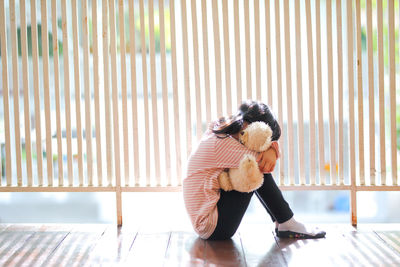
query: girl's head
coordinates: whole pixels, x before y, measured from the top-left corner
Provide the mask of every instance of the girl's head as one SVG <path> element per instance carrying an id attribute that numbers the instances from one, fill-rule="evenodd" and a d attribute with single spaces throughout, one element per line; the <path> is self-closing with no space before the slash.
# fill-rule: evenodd
<path id="1" fill-rule="evenodd" d="M 239 109 L 236 114 L 231 116 L 228 118 L 222 117 L 212 125 L 212 131 L 216 134 L 224 136 L 231 135 L 238 133 L 242 128 L 245 123 L 249 124 L 253 122 L 260 121 L 264 122 L 269 125 L 272 131 L 273 131 L 272 140 L 278 140 L 281 134 L 281 130 L 279 125 L 277 121 L 267 105 L 261 102 L 248 100 L 244 102 L 240 105 Z"/>

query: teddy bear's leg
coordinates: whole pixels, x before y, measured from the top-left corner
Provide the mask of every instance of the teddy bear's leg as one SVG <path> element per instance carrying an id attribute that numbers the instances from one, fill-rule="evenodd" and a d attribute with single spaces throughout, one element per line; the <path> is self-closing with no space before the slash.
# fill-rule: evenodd
<path id="1" fill-rule="evenodd" d="M 240 187 L 241 192 L 249 192 L 253 191 L 257 189 L 262 185 L 263 181 L 263 174 L 259 170 L 258 165 L 256 161 L 254 156 L 250 155 L 245 155 L 241 161 L 239 167 L 238 172 L 240 179 L 235 180 L 231 174 L 232 183 L 234 183 L 235 181 L 234 188 Z"/>
<path id="2" fill-rule="evenodd" d="M 243 176 L 244 176 L 251 180 L 258 180 L 260 172 L 256 161 L 254 156 L 250 155 L 245 155 L 241 161 L 239 167 L 239 168 L 241 171 Z"/>
<path id="3" fill-rule="evenodd" d="M 233 190 L 233 187 L 231 182 L 229 176 L 228 172 L 224 171 L 223 172 L 222 171 L 218 177 L 218 180 L 221 188 L 225 191 L 229 191 Z"/>

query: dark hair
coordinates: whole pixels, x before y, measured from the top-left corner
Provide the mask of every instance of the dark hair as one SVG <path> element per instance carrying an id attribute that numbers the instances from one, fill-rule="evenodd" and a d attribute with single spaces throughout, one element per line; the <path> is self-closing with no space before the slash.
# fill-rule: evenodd
<path id="1" fill-rule="evenodd" d="M 236 114 L 231 116 L 227 118 L 223 117 L 212 123 L 211 126 L 212 132 L 216 134 L 221 137 L 226 137 L 226 136 L 238 133 L 241 129 L 244 122 L 250 123 L 258 121 L 264 122 L 270 126 L 272 131 L 273 131 L 272 140 L 278 140 L 281 134 L 281 130 L 279 124 L 267 105 L 261 102 L 248 100 L 243 102 L 240 106 Z"/>

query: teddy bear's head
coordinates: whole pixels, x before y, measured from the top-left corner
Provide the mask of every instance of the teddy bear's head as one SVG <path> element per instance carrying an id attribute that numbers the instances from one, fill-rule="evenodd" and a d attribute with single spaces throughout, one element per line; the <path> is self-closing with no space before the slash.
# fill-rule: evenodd
<path id="1" fill-rule="evenodd" d="M 249 149 L 255 151 L 259 152 L 267 150 L 270 147 L 272 140 L 271 140 L 273 132 L 267 123 L 259 121 L 249 124 L 244 130 L 240 132 L 239 137 L 239 141 Z"/>

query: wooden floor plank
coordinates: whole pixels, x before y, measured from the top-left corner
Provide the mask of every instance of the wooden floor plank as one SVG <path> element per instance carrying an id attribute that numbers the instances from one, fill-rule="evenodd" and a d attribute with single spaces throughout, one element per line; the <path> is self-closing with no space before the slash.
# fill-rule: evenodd
<path id="1" fill-rule="evenodd" d="M 238 232 L 230 241 L 205 241 L 201 239 L 191 230 L 173 230 L 164 224 L 156 223 L 147 225 L 141 229 L 124 227 L 120 228 L 114 225 L 65 225 L 47 224 L 43 225 L 35 224 L 31 225 L 11 224 L 0 229 L 0 266 L 114 266 L 118 265 L 135 266 L 318 266 L 400 266 L 400 227 L 392 228 L 381 225 L 378 228 L 362 225 L 356 229 L 346 224 L 331 225 L 321 226 L 327 233 L 326 238 L 313 240 L 280 239 L 275 236 L 273 228 L 266 224 L 246 224 L 240 227 Z"/>
<path id="2" fill-rule="evenodd" d="M 110 225 L 95 246 L 91 253 L 90 259 L 90 263 L 94 265 L 102 265 L 106 266 L 125 261 L 128 254 L 137 235 L 137 229 L 127 226 L 119 227 L 115 225 Z"/>
<path id="3" fill-rule="evenodd" d="M 52 253 L 48 255 L 44 261 L 42 266 L 82 266 L 89 263 L 90 255 L 91 252 L 105 231 L 107 225 L 95 224 L 78 224 L 73 226 L 70 232 L 59 245 Z"/>
<path id="4" fill-rule="evenodd" d="M 353 248 L 344 236 L 344 232 L 352 232 L 356 229 L 346 227 L 344 228 L 326 225 L 322 227 L 327 233 L 326 238 L 316 239 L 282 239 L 275 237 L 280 250 L 283 255 L 288 266 L 354 266 L 359 263 L 352 256 L 354 252 L 354 246 Z"/>
<path id="5" fill-rule="evenodd" d="M 8 226 L 9 228 L 9 224 L 0 224 L 0 232 L 4 231 Z"/>
<path id="6" fill-rule="evenodd" d="M 368 263 L 372 266 L 394 266 L 400 264 L 400 255 L 389 246 L 374 232 L 370 230 L 360 229 L 356 229 L 358 230 L 350 233 L 346 233 L 345 236 L 351 244 L 353 248 L 354 254 L 357 255 L 356 261 Z"/>
<path id="7" fill-rule="evenodd" d="M 67 227 L 59 225 L 43 225 L 16 251 L 12 254 L 4 264 L 4 266 L 36 266 L 40 264 L 45 261 L 47 255 L 51 254 L 54 249 L 58 246 L 69 233 L 71 227 Z"/>
<path id="8" fill-rule="evenodd" d="M 233 238 L 229 240 L 215 241 L 206 241 L 204 249 L 205 266 L 246 266 L 244 253 L 241 245 L 240 236 L 236 233 Z"/>
<path id="9" fill-rule="evenodd" d="M 23 247 L 30 242 L 30 240 L 36 233 L 40 229 L 40 225 L 28 225 L 16 224 L 14 225 L 10 225 L 7 230 L 0 233 L 0 266 L 15 266 L 11 264 L 14 262 L 15 258 L 19 257 Z"/>
<path id="10" fill-rule="evenodd" d="M 389 246 L 394 250 L 400 255 L 400 231 L 376 231 L 375 233 L 380 237 L 385 244 Z"/>
<path id="11" fill-rule="evenodd" d="M 287 266 L 283 255 L 281 252 L 279 247 L 275 241 L 271 226 L 266 224 L 260 224 L 258 225 L 244 225 L 240 227 L 239 232 L 241 240 L 247 266 Z"/>
<path id="12" fill-rule="evenodd" d="M 348 266 L 347 262 L 350 260 L 341 252 L 338 253 L 338 248 L 335 246 L 339 243 L 335 240 L 340 239 L 336 237 L 328 237 L 324 239 L 305 240 L 287 239 L 281 239 L 277 238 L 279 248 L 283 255 L 288 266 Z M 334 253 L 331 251 L 335 249 L 337 250 Z"/>
<path id="13" fill-rule="evenodd" d="M 162 266 L 166 253 L 171 233 L 171 231 L 162 228 L 158 229 L 156 227 L 151 230 L 151 227 L 147 226 L 148 227 L 139 229 L 138 233 L 133 243 L 126 260 L 124 263 L 125 265 L 134 266 Z M 163 224 L 159 224 L 160 227 Z"/>
<path id="14" fill-rule="evenodd" d="M 172 231 L 171 234 L 167 250 L 165 257 L 164 266 L 172 267 L 181 266 L 204 266 L 205 262 L 205 241 L 192 232 L 178 231 Z"/>

